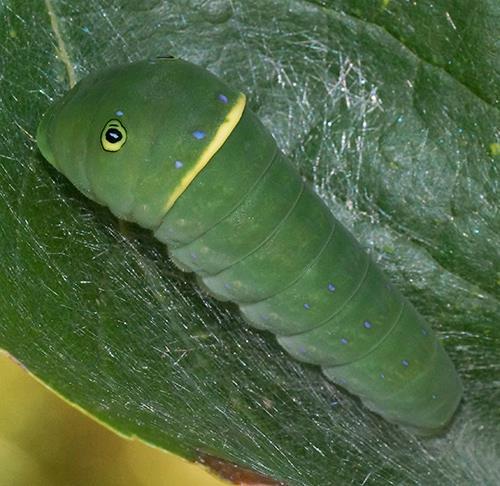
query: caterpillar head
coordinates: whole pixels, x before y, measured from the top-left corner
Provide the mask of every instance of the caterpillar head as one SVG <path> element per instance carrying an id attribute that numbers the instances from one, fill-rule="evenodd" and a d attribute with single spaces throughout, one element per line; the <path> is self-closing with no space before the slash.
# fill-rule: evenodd
<path id="1" fill-rule="evenodd" d="M 137 222 L 146 227 L 155 227 L 203 165 L 224 142 L 239 119 L 245 102 L 243 97 L 207 71 L 188 62 L 173 58 L 161 58 L 110 68 L 84 78 L 51 107 L 40 123 L 37 134 L 37 142 L 43 156 L 81 191 L 90 198 L 109 207 L 118 217 Z"/>

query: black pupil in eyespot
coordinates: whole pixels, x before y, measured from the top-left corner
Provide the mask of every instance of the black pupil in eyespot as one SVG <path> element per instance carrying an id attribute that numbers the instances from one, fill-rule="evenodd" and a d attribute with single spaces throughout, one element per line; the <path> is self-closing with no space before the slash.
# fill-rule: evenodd
<path id="1" fill-rule="evenodd" d="M 116 143 L 120 141 L 123 137 L 121 132 L 118 129 L 114 128 L 109 128 L 106 132 L 105 136 L 106 140 L 110 143 Z"/>

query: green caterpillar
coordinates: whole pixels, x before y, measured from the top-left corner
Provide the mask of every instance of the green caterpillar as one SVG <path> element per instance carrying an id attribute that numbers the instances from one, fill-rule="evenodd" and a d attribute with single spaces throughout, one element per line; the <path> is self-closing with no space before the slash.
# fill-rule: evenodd
<path id="1" fill-rule="evenodd" d="M 462 387 L 453 364 L 426 323 L 407 300 L 386 279 L 349 232 L 335 218 L 278 149 L 273 138 L 246 106 L 246 97 L 200 67 L 176 58 L 160 58 L 107 69 L 82 80 L 49 110 L 38 127 L 37 142 L 44 157 L 90 199 L 107 206 L 118 217 L 152 230 L 157 238 L 168 245 L 171 258 L 182 270 L 196 272 L 201 286 L 218 299 L 234 301 L 252 326 L 274 332 L 280 344 L 296 359 L 321 366 L 326 377 L 360 397 L 365 405 L 388 420 L 425 434 L 440 429 L 449 422 L 461 399 Z"/>

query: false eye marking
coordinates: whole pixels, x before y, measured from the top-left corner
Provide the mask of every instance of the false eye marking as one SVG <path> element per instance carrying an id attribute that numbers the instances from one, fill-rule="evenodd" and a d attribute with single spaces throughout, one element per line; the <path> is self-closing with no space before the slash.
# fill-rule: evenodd
<path id="1" fill-rule="evenodd" d="M 127 139 L 127 132 L 125 128 L 120 121 L 116 119 L 112 119 L 106 123 L 101 133 L 101 142 L 102 148 L 106 151 L 111 152 L 115 152 L 121 149 L 121 148 L 125 143 Z"/>

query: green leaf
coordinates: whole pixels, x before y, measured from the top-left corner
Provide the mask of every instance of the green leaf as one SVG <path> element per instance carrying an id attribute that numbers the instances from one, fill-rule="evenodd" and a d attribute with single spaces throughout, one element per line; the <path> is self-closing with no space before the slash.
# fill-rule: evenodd
<path id="1" fill-rule="evenodd" d="M 499 171 L 500 4 L 492 0 L 426 2 L 349 0 L 330 1 L 132 0 L 48 0 L 37 2 L 4 0 L 1 4 L 0 103 L 0 344 L 46 384 L 115 430 L 194 459 L 200 450 L 247 466 L 292 485 L 357 484 L 499 484 L 499 436 L 500 264 Z M 103 66 L 170 53 L 203 65 L 249 95 L 251 106 L 339 219 L 349 227 L 438 331 L 465 384 L 464 401 L 448 434 L 440 438 L 419 440 L 367 411 L 359 402 L 323 379 L 318 369 L 297 364 L 278 347 L 272 336 L 246 328 L 233 305 L 220 303 L 200 293 L 191 276 L 180 273 L 168 260 L 165 249 L 146 231 L 118 222 L 106 210 L 87 201 L 41 158 L 32 139 L 42 112 L 68 88 L 69 75 L 79 78 Z"/>

